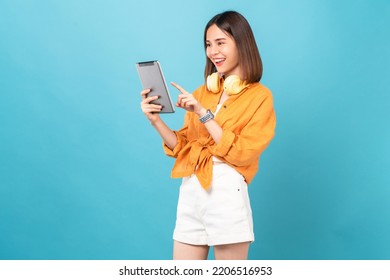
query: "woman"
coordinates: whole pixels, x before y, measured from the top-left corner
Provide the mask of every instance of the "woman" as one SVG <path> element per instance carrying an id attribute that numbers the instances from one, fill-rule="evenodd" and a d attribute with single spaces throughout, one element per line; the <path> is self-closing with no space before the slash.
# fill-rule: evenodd
<path id="1" fill-rule="evenodd" d="M 262 75 L 262 63 L 252 31 L 246 19 L 239 13 L 232 11 L 227 11 L 212 18 L 205 27 L 204 40 L 206 56 L 205 77 L 206 83 L 190 94 L 179 85 L 172 83 L 180 92 L 176 105 L 186 111 L 183 127 L 178 131 L 173 131 L 163 122 L 158 113 L 162 107 L 149 103 L 159 97 L 147 97 L 149 89 L 141 91 L 142 100 L 140 108 L 163 139 L 163 147 L 166 154 L 176 158 L 171 177 L 183 179 L 180 191 L 174 235 L 173 259 L 207 259 L 209 247 L 214 246 L 215 259 L 247 259 L 249 246 L 254 240 L 251 209 L 248 196 L 247 187 L 257 172 L 260 156 L 273 137 L 276 122 L 271 92 L 259 82 Z"/>

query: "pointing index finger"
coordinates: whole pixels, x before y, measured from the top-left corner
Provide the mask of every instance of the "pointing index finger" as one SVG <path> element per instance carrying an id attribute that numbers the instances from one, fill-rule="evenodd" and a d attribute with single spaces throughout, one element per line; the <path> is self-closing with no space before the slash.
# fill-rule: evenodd
<path id="1" fill-rule="evenodd" d="M 177 84 L 173 82 L 170 83 L 182 93 L 185 93 L 186 92 L 182 87 Z"/>

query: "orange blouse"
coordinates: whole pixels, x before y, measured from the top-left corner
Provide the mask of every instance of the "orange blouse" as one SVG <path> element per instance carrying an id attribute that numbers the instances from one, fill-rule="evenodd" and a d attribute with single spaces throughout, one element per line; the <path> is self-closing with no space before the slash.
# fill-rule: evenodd
<path id="1" fill-rule="evenodd" d="M 276 124 L 276 118 L 273 106 L 273 99 L 270 90 L 259 83 L 252 83 L 239 94 L 230 96 L 223 104 L 215 118 L 216 122 L 222 127 L 223 131 L 220 141 L 217 145 L 203 124 L 199 121 L 199 117 L 194 113 L 186 111 L 183 128 L 175 132 L 178 143 L 172 151 L 163 143 L 164 152 L 169 156 L 176 158 L 171 175 L 174 178 L 186 177 L 195 173 L 202 186 L 206 189 L 210 187 L 212 178 L 213 166 L 212 156 L 214 156 L 231 166 L 244 176 L 245 180 L 249 184 L 257 173 L 260 156 L 273 138 Z M 207 90 L 207 86 L 203 85 L 194 91 L 193 95 L 203 107 L 215 111 L 223 91 L 215 94 Z"/>

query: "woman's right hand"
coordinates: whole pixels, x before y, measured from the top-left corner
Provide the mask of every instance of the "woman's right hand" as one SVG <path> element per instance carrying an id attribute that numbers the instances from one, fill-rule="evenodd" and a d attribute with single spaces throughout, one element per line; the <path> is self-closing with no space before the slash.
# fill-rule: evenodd
<path id="1" fill-rule="evenodd" d="M 151 102 L 158 99 L 159 97 L 160 96 L 155 96 L 147 97 L 147 94 L 151 92 L 151 89 L 146 89 L 142 91 L 141 90 L 141 95 L 142 99 L 141 104 L 141 108 L 143 112 L 151 123 L 152 123 L 159 119 L 160 117 L 158 113 L 162 110 L 162 106 L 160 105 L 153 104 L 149 103 Z"/>

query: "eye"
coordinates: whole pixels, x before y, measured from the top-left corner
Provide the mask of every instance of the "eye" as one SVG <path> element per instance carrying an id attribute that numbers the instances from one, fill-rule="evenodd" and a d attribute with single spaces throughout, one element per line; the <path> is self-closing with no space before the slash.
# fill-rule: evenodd
<path id="1" fill-rule="evenodd" d="M 211 46 L 211 44 L 209 43 L 207 43 L 205 44 L 207 48 Z"/>
<path id="2" fill-rule="evenodd" d="M 224 42 L 220 41 L 218 42 L 218 46 L 220 46 L 224 44 Z"/>

